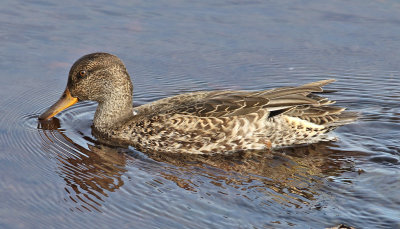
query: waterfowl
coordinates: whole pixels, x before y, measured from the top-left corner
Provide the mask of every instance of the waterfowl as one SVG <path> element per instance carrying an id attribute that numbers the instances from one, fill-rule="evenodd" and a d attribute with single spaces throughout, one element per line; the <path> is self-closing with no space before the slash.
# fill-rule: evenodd
<path id="1" fill-rule="evenodd" d="M 84 56 L 77 60 L 70 69 L 67 86 L 61 98 L 45 112 L 39 116 L 39 120 L 47 120 L 66 108 L 82 100 L 91 100 L 99 103 L 95 113 L 92 128 L 94 135 L 99 138 L 109 142 L 130 145 L 142 151 L 166 153 L 211 154 L 229 154 L 235 152 L 247 150 L 259 150 L 334 140 L 327 133 L 339 126 L 353 122 L 357 117 L 357 113 L 344 111 L 346 108 L 331 106 L 335 102 L 316 94 L 323 92 L 322 86 L 334 82 L 333 79 L 309 83 L 298 87 L 287 87 L 258 91 L 207 91 L 188 93 L 166 98 L 133 108 L 132 104 L 133 86 L 125 66 L 117 56 L 106 53 L 93 53 Z"/>

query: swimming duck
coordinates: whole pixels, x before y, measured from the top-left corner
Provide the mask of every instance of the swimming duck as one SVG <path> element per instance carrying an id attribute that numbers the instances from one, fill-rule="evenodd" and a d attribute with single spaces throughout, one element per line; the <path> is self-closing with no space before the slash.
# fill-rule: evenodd
<path id="1" fill-rule="evenodd" d="M 67 86 L 60 99 L 44 113 L 39 116 L 39 120 L 46 120 L 79 101 L 90 100 L 98 102 L 98 106 L 95 112 L 92 129 L 95 136 L 106 141 L 133 146 L 141 151 L 173 153 L 204 154 L 229 154 L 235 152 L 247 150 L 259 150 L 334 140 L 327 133 L 337 127 L 352 122 L 357 118 L 357 114 L 353 112 L 344 112 L 345 108 L 330 106 L 335 102 L 315 94 L 323 92 L 321 87 L 334 81 L 333 79 L 318 81 L 295 87 L 285 87 L 274 89 L 258 91 L 207 91 L 188 93 L 166 98 L 133 108 L 132 104 L 133 86 L 125 66 L 117 56 L 106 53 L 93 53 L 84 56 L 77 60 L 70 69 Z"/>

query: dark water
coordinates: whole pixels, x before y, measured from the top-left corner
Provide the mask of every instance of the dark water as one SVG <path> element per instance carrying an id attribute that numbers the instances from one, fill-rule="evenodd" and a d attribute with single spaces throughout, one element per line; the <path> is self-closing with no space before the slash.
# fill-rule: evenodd
<path id="1" fill-rule="evenodd" d="M 400 3 L 396 1 L 278 1 L 119 1 L 99 1 L 95 3 L 38 0 L 34 1 L 1 1 L 0 13 L 0 228 L 307 228 L 324 228 L 342 223 L 359 228 L 400 228 Z M 90 126 L 96 103 L 81 103 L 68 109 L 46 126 L 38 127 L 37 117 L 58 98 L 65 86 L 69 67 L 79 56 L 96 51 L 110 52 L 117 55 L 125 62 L 135 85 L 135 102 L 142 103 L 189 91 L 227 89 L 261 89 L 298 84 L 330 78 L 339 80 L 328 87 L 339 91 L 329 97 L 351 110 L 362 112 L 363 116 L 358 122 L 336 130 L 340 141 L 277 151 L 271 154 L 260 153 L 246 157 L 187 158 L 152 157 L 132 149 L 117 149 L 99 145 L 91 134 Z"/>

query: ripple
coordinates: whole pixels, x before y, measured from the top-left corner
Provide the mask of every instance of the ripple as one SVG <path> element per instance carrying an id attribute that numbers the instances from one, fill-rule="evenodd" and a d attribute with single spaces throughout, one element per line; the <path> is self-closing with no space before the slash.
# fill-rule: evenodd
<path id="1" fill-rule="evenodd" d="M 376 156 L 378 157 L 374 157 L 370 158 L 370 161 L 377 163 L 389 165 L 396 165 L 400 164 L 398 159 L 392 157 Z"/>
<path id="2" fill-rule="evenodd" d="M 91 170 L 78 162 L 89 157 L 84 149 L 79 144 L 86 146 L 89 142 L 82 140 L 85 134 L 90 133 L 90 119 L 93 115 L 94 109 L 94 103 L 82 103 L 63 113 L 56 119 L 47 124 L 47 129 L 43 129 L 37 118 L 47 107 L 48 100 L 42 99 L 37 99 L 36 95 L 42 94 L 43 90 L 38 88 L 22 92 L 16 97 L 9 98 L 6 103 L 1 106 L 7 108 L 0 118 L 1 122 L 7 124 L 2 126 L 2 130 L 0 135 L 0 139 L 8 150 L 12 150 L 24 153 L 10 153 L 1 155 L 7 160 L 19 167 L 27 169 L 41 171 L 48 176 L 49 183 L 42 184 L 36 188 L 30 197 L 32 202 L 37 202 L 44 201 L 44 205 L 49 205 L 48 208 L 54 208 L 53 204 L 59 201 L 45 201 L 49 199 L 41 197 L 46 189 L 56 189 L 53 186 L 59 182 L 59 178 L 53 176 L 57 170 L 60 177 L 64 178 L 66 187 L 75 187 L 77 183 L 73 182 L 74 177 L 70 175 L 76 173 L 77 178 L 84 173 Z M 91 202 L 93 197 L 83 193 L 83 196 L 70 196 L 70 200 L 76 198 L 78 203 L 81 207 L 86 209 L 95 208 L 94 202 Z M 78 140 L 78 145 L 66 135 L 70 135 Z M 53 93 L 49 97 L 57 98 L 57 93 Z M 78 164 L 76 167 L 70 165 L 72 163 Z M 57 196 L 52 196 L 51 199 L 57 198 Z M 106 193 L 102 192 L 99 194 L 106 195 Z M 76 121 L 74 115 L 78 117 Z M 86 176 L 91 176 L 89 172 Z"/>

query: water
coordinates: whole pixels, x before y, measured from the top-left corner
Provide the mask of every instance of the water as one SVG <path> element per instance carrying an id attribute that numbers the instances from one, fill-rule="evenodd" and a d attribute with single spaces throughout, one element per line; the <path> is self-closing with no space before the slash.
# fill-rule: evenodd
<path id="1" fill-rule="evenodd" d="M 0 228 L 298 228 L 324 228 L 342 223 L 359 228 L 400 228 L 400 105 L 400 36 L 400 4 L 396 1 L 281 1 L 277 2 L 257 1 L 122 1 L 87 3 L 80 1 L 56 2 L 40 1 L 2 1 L 0 12 L 0 182 Z M 149 156 L 134 149 L 118 149 L 99 145 L 91 134 L 90 127 L 96 104 L 87 102 L 71 107 L 45 126 L 38 126 L 37 117 L 57 99 L 65 87 L 69 68 L 79 56 L 96 51 L 104 51 L 118 55 L 125 63 L 133 79 L 135 102 L 139 104 L 189 91 L 227 89 L 248 89 L 253 90 L 300 84 L 334 77 L 339 81 L 327 87 L 339 91 L 329 97 L 353 111 L 362 112 L 363 116 L 358 122 L 336 130 L 340 141 L 277 151 L 272 154 L 257 154 L 246 157 L 218 157 L 214 158 Z"/>

